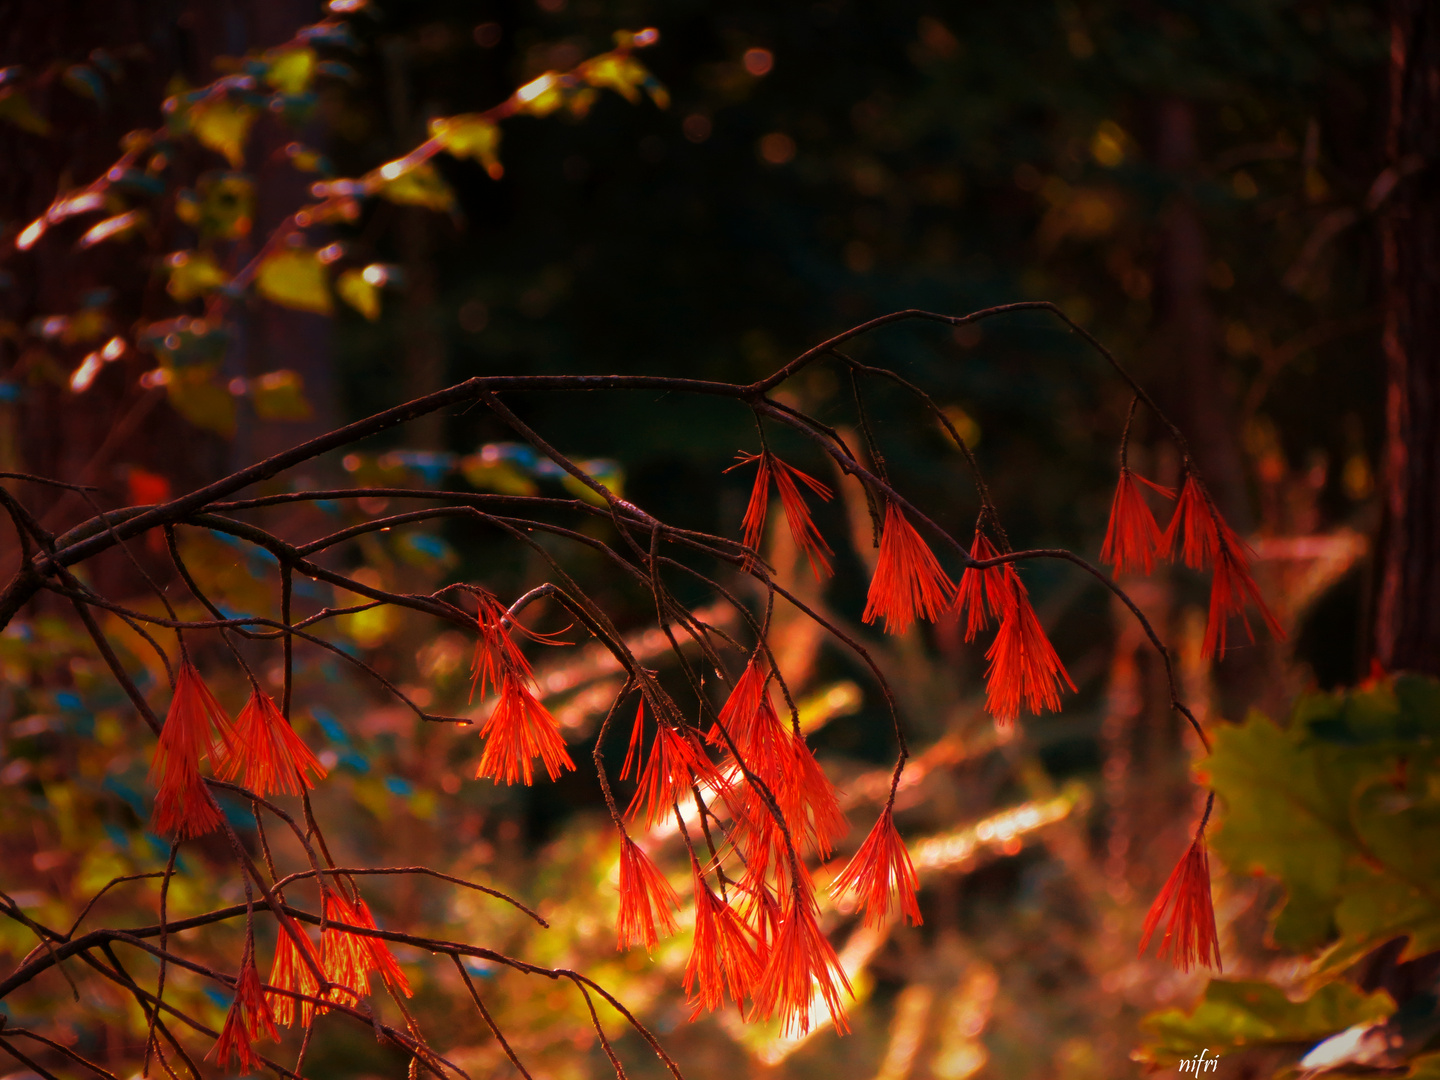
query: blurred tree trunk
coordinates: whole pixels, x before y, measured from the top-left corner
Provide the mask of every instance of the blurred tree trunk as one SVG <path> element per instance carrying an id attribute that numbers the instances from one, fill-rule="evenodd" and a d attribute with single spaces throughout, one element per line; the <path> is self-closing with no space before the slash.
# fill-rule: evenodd
<path id="1" fill-rule="evenodd" d="M 1233 403 L 1227 402 L 1219 367 L 1214 313 L 1208 294 L 1208 254 L 1204 228 L 1189 189 L 1198 172 L 1199 154 L 1194 106 L 1186 100 L 1169 97 L 1158 104 L 1155 159 L 1178 189 L 1165 214 L 1157 279 L 1161 320 L 1159 342 L 1174 412 L 1191 443 L 1200 469 L 1230 522 L 1242 530 L 1249 524 L 1250 514 L 1236 432 L 1232 430 Z"/>
<path id="2" fill-rule="evenodd" d="M 1414 670 L 1440 675 L 1440 179 L 1435 170 L 1440 143 L 1440 8 L 1431 0 L 1391 0 L 1391 98 L 1386 150 L 1388 168 L 1399 183 L 1380 222 L 1385 295 L 1384 347 L 1387 360 L 1387 438 L 1383 486 L 1385 522 L 1379 552 L 1379 584 L 1374 635 L 1376 657 L 1389 670 Z"/>

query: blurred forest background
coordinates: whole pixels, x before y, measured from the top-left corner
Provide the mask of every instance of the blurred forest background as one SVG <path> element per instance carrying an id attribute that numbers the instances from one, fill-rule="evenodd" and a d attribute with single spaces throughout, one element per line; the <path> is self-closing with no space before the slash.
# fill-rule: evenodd
<path id="1" fill-rule="evenodd" d="M 1202 660 L 1206 582 L 1178 567 L 1126 584 L 1177 653 L 1185 695 L 1207 725 L 1288 717 L 1297 695 L 1355 685 L 1370 672 L 1385 387 L 1377 217 L 1386 198 L 1388 25 L 1382 4 L 1293 0 L 757 3 L 750 0 L 372 0 L 346 21 L 352 40 L 321 49 L 347 69 L 317 82 L 296 117 L 261 116 L 236 163 L 202 150 L 189 162 L 196 191 L 243 172 L 255 225 L 225 250 L 239 258 L 291 211 L 316 177 L 290 148 L 298 138 L 343 176 L 358 175 L 420 143 L 432 118 L 489 108 L 525 81 L 607 49 L 617 28 L 660 30 L 642 59 L 669 92 L 668 109 L 602 94 L 585 115 L 507 120 L 498 179 L 475 160 L 435 159 L 448 191 L 425 206 L 376 201 L 328 230 L 346 265 L 387 267 L 376 319 L 340 303 L 330 315 L 258 302 L 241 307 L 215 355 L 221 403 L 142 377 L 155 363 L 138 348 L 75 387 L 80 360 L 111 332 L 197 310 L 165 289 L 164 254 L 193 244 L 203 226 L 163 213 L 125 241 L 76 251 L 74 236 L 10 255 L 0 278 L 0 466 L 96 485 L 107 507 L 179 494 L 327 428 L 477 374 L 625 372 L 753 381 L 837 330 L 901 307 L 955 313 L 1014 300 L 1051 299 L 1112 349 L 1183 427 L 1227 517 L 1257 550 L 1258 579 L 1290 635 Z M 1200 748 L 1169 709 L 1159 661 L 1102 588 L 1056 565 L 1026 569 L 1038 610 L 1079 689 L 1064 711 L 999 733 L 982 708 L 982 658 L 952 621 L 892 640 L 858 627 L 873 552 L 863 496 L 804 445 L 779 438 L 777 451 L 840 489 L 816 520 L 837 551 L 838 576 L 822 591 L 781 532 L 769 538 L 779 577 L 872 645 L 897 689 L 918 750 L 896 813 L 921 873 L 924 926 L 866 931 L 826 914 L 859 996 L 851 1035 L 788 1040 L 728 1013 L 687 1023 L 680 944 L 617 955 L 611 934 L 615 856 L 598 786 L 584 771 L 526 790 L 473 780 L 475 740 L 424 727 L 332 661 L 301 656 L 296 725 L 334 770 L 316 801 L 358 861 L 426 864 L 505 887 L 537 904 L 556 927 L 543 933 L 471 899 L 402 878 L 375 887 L 377 909 L 396 924 L 450 927 L 515 954 L 592 973 L 653 1026 L 689 1076 L 1113 1078 L 1217 1045 L 1254 999 L 1211 1000 L 1217 1023 L 1187 1043 L 1182 1016 L 1207 982 L 1135 953 L 1140 922 L 1199 818 L 1188 774 Z M 0 220 L 12 237 L 65 190 L 103 173 L 127 130 L 159 124 L 163 99 L 229 71 L 224 60 L 276 46 L 325 12 L 296 0 L 22 2 L 0 9 L 0 63 L 25 67 L 0 110 Z M 1100 361 L 1052 319 L 1027 313 L 963 328 L 895 327 L 855 344 L 856 358 L 892 367 L 931 393 L 975 447 L 1016 546 L 1100 550 L 1129 397 Z M 0 773 L 5 891 L 63 925 L 111 874 L 159 868 L 167 846 L 148 835 L 139 730 L 60 610 L 6 631 Z M 515 405 L 530 425 L 669 523 L 737 536 L 750 477 L 722 472 L 756 437 L 743 408 L 637 393 L 535 396 Z M 1343 1027 L 1381 1015 L 1367 985 L 1295 1020 L 1331 924 L 1287 939 L 1266 926 L 1283 892 L 1239 839 L 1227 873 L 1223 801 L 1215 893 L 1227 978 L 1278 988 L 1268 1035 L 1238 1039 L 1221 1075 L 1261 1075 Z M 872 817 L 888 789 L 889 724 L 861 669 L 808 626 L 781 618 L 773 637 L 815 748 L 858 823 Z M 427 418 L 296 480 L 558 492 L 559 484 L 479 411 Z M 515 596 L 545 576 L 539 562 L 457 525 L 370 537 L 353 557 L 367 581 L 415 591 L 466 580 Z M 896 485 L 958 536 L 969 537 L 978 504 L 944 433 L 905 397 L 869 386 L 875 430 Z M 346 641 L 427 708 L 466 715 L 471 641 L 383 609 L 345 620 Z M 506 1030 L 538 1076 L 599 1077 L 609 1070 L 578 1003 L 540 983 L 478 967 Z M 540 683 L 579 761 L 622 678 L 589 650 L 540 651 Z M 76 1006 L 58 978 L 6 1012 L 96 1055 L 136 1037 L 124 1004 Z M 397 949 L 455 1059 L 488 1076 L 510 1068 L 449 977 Z M 211 539 L 188 551 L 234 611 L 265 607 L 268 566 Z M 637 643 L 658 656 L 651 604 L 569 550 L 563 557 Z M 319 1024 L 311 1075 L 396 1076 L 365 1034 Z M 819 366 L 786 388 L 793 402 L 843 430 L 856 422 L 843 380 Z M 1180 463 L 1143 422 L 1130 444 L 1132 466 L 1173 486 Z M 235 901 L 195 873 L 171 887 L 172 912 Z M 118 559 L 93 571 L 114 596 L 141 593 L 133 568 Z M 49 521 L 89 512 L 69 495 L 30 492 Z M 635 1076 L 659 1075 L 642 1043 L 619 1041 Z M 114 909 L 152 918 L 155 892 L 140 886 Z M 175 974 L 174 987 L 219 1018 L 225 1006 Z M 193 872 L 226 853 L 200 842 L 181 853 Z M 3 950 L 16 962 L 34 943 L 7 925 Z M 273 527 L 302 533 L 318 523 L 299 511 Z M 1384 715 L 1432 706 L 1419 690 Z"/>

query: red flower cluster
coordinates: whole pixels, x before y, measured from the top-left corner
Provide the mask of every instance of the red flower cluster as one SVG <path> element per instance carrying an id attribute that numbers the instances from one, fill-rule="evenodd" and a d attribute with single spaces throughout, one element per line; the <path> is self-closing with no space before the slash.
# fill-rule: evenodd
<path id="1" fill-rule="evenodd" d="M 742 523 L 744 531 L 744 544 L 756 552 L 763 539 L 764 526 L 768 511 L 770 482 L 773 477 L 792 538 L 798 549 L 805 554 L 816 577 L 821 578 L 832 573 L 830 557 L 833 553 L 817 529 L 799 486 L 803 484 L 823 501 L 829 501 L 833 494 L 828 486 L 764 450 L 759 454 L 738 454 L 739 463 L 727 471 L 758 461 L 757 473 Z"/>
<path id="2" fill-rule="evenodd" d="M 534 782 L 533 758 L 539 758 L 552 782 L 574 766 L 554 718 L 535 695 L 532 669 L 511 635 L 505 608 L 494 596 L 481 593 L 476 627 L 479 633 L 473 664 L 472 698 L 477 688 L 483 696 L 490 688 L 498 689 L 498 700 L 479 732 L 485 743 L 476 775 L 508 784 Z"/>
<path id="3" fill-rule="evenodd" d="M 1162 533 L 1134 481 L 1138 480 L 1169 498 L 1174 498 L 1174 492 L 1122 468 L 1101 557 L 1119 572 L 1151 572 L 1157 557 L 1180 558 L 1194 570 L 1213 569 L 1210 605 L 1202 655 L 1223 658 L 1227 643 L 1227 620 L 1239 614 L 1251 641 L 1255 638 L 1245 611 L 1253 603 L 1267 627 L 1277 640 L 1285 640 L 1284 630 L 1264 602 L 1248 566 L 1252 551 L 1224 520 L 1214 502 L 1193 471 L 1188 473 L 1169 526 Z"/>

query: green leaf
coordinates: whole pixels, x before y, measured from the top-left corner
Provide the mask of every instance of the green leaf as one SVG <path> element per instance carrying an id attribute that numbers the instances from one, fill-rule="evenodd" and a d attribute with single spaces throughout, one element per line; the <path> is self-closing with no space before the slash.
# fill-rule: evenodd
<path id="1" fill-rule="evenodd" d="M 257 272 L 256 285 L 260 294 L 275 303 L 295 309 L 327 315 L 332 313 L 333 305 L 322 264 L 315 250 L 307 248 L 283 248 L 264 258 Z"/>
<path id="2" fill-rule="evenodd" d="M 431 121 L 429 128 L 431 137 L 438 139 L 449 153 L 457 157 L 474 159 L 483 165 L 492 179 L 499 179 L 504 171 L 498 157 L 501 133 L 498 125 L 478 115 L 467 114 L 448 118 L 438 118 Z"/>
<path id="3" fill-rule="evenodd" d="M 423 206 L 435 210 L 448 212 L 454 210 L 455 200 L 453 191 L 430 162 L 423 162 L 401 172 L 392 178 L 385 177 L 386 166 L 380 172 L 381 179 L 377 191 L 380 196 L 394 203 Z"/>
<path id="4" fill-rule="evenodd" d="M 1211 980 L 1199 1004 L 1188 1014 L 1176 1008 L 1151 1014 L 1141 1024 L 1152 1039 L 1142 1052 L 1153 1064 L 1168 1065 L 1208 1048 L 1213 1054 L 1260 1044 L 1297 1043 L 1297 1058 L 1304 1044 L 1314 1043 L 1352 1025 L 1384 1018 L 1394 1011 L 1393 1001 L 1382 991 L 1366 996 L 1347 983 L 1339 982 L 1324 985 L 1305 1001 L 1291 1002 L 1279 987 L 1263 982 Z"/>
<path id="5" fill-rule="evenodd" d="M 293 370 L 283 369 L 263 374 L 250 382 L 251 402 L 257 416 L 264 420 L 307 420 L 313 415 L 313 409 L 304 394 L 303 380 L 299 374 Z"/>
<path id="6" fill-rule="evenodd" d="M 1409 935 L 1411 955 L 1440 947 L 1440 810 L 1440 683 L 1409 675 L 1378 687 L 1331 695 L 1309 695 L 1298 700 L 1289 725 L 1283 729 L 1255 714 L 1243 725 L 1220 729 L 1206 769 L 1226 811 L 1213 837 L 1214 849 L 1234 873 L 1257 869 L 1280 880 L 1288 894 L 1271 928 L 1279 946 L 1302 952 L 1335 943 L 1317 970 L 1332 972 L 1392 936 Z"/>
<path id="7" fill-rule="evenodd" d="M 210 254 L 202 251 L 189 250 L 174 253 L 167 257 L 166 264 L 170 275 L 167 287 L 171 295 L 178 301 L 185 302 L 203 295 L 225 284 L 229 279 Z"/>
<path id="8" fill-rule="evenodd" d="M 364 270 L 353 268 L 340 273 L 335 290 L 344 301 L 370 321 L 376 321 L 380 314 L 380 291 L 378 287 L 365 279 Z"/>
<path id="9" fill-rule="evenodd" d="M 1281 880 L 1290 894 L 1271 928 L 1277 944 L 1300 952 L 1322 946 L 1336 934 L 1333 915 L 1346 862 L 1356 851 L 1356 838 L 1349 821 L 1346 797 L 1370 768 L 1359 756 L 1340 748 L 1314 745 L 1306 752 L 1298 747 L 1294 729 L 1284 731 L 1259 714 L 1253 714 L 1244 725 L 1220 728 L 1215 734 L 1215 753 L 1204 763 L 1214 789 L 1225 801 L 1225 816 L 1213 835 L 1213 847 L 1234 873 L 1259 870 Z"/>
<path id="10" fill-rule="evenodd" d="M 221 95 L 212 95 L 197 102 L 189 108 L 188 119 L 190 129 L 203 145 L 224 155 L 233 168 L 239 168 L 244 162 L 244 144 L 257 115 L 254 108 Z"/>

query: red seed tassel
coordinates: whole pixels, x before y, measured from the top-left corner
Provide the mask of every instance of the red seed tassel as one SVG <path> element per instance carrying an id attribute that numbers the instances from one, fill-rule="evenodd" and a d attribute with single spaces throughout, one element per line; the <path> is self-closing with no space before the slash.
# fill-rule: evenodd
<path id="1" fill-rule="evenodd" d="M 988 628 L 987 607 L 989 615 L 1002 620 L 1014 597 L 1006 582 L 1006 565 L 999 565 L 982 570 L 967 568 L 962 574 L 955 602 L 955 611 L 966 613 L 967 619 L 965 641 L 972 642 L 980 631 Z M 983 532 L 976 530 L 969 556 L 978 561 L 996 558 L 998 553 Z"/>
<path id="2" fill-rule="evenodd" d="M 1006 578 L 1015 600 L 1003 618 L 995 639 L 985 656 L 991 662 L 987 672 L 987 709 L 1000 724 L 1010 723 L 1019 717 L 1022 700 L 1030 712 L 1037 714 L 1044 710 L 1059 712 L 1061 708 L 1059 692 L 1061 680 L 1073 693 L 1076 688 L 1047 637 L 1029 600 L 1027 591 L 1012 566 L 1006 565 Z"/>
<path id="3" fill-rule="evenodd" d="M 296 795 L 315 785 L 306 772 L 313 773 L 316 779 L 323 779 L 328 773 L 281 713 L 270 696 L 257 690 L 253 692 L 237 717 L 230 742 L 217 765 L 217 772 L 227 781 L 243 774 L 243 785 L 262 796 L 277 793 Z"/>
<path id="4" fill-rule="evenodd" d="M 1211 892 L 1210 873 L 1203 832 L 1215 799 L 1212 792 L 1202 822 L 1190 846 L 1170 875 L 1151 907 L 1143 925 L 1139 952 L 1143 954 L 1162 918 L 1166 918 L 1166 929 L 1157 953 L 1162 959 L 1168 955 L 1175 967 L 1188 971 L 1196 963 L 1222 970 Z"/>
<path id="5" fill-rule="evenodd" d="M 241 1075 L 258 1071 L 262 1064 L 251 1043 L 263 1034 L 273 1041 L 279 1041 L 279 1034 L 255 967 L 252 947 L 247 947 L 236 985 L 235 997 L 228 1011 L 220 1034 L 207 1057 L 222 1066 L 237 1064 Z"/>
<path id="6" fill-rule="evenodd" d="M 691 1019 L 695 1019 L 701 1011 L 712 1011 L 723 1005 L 726 994 L 738 1005 L 759 981 L 764 969 L 754 947 L 753 935 L 734 910 L 711 891 L 698 862 L 691 856 L 696 909 L 693 947 L 684 975 L 684 987 L 692 1008 Z"/>
<path id="7" fill-rule="evenodd" d="M 1152 572 L 1156 556 L 1163 546 L 1164 539 L 1152 512 L 1143 497 L 1130 470 L 1122 466 L 1111 508 L 1110 518 L 1101 552 L 1101 561 L 1112 565 L 1117 574 L 1140 572 L 1147 575 Z"/>
<path id="8" fill-rule="evenodd" d="M 1176 558 L 1177 546 L 1185 564 L 1193 569 L 1202 570 L 1212 565 L 1219 551 L 1219 535 L 1216 525 L 1218 514 L 1192 472 L 1187 477 L 1171 520 L 1162 538 L 1161 547 L 1169 558 Z"/>
<path id="9" fill-rule="evenodd" d="M 878 558 L 862 620 L 871 624 L 883 615 L 887 632 L 902 635 L 919 616 L 934 622 L 951 601 L 956 589 L 925 542 L 899 509 L 892 503 L 887 505 Z"/>
<path id="10" fill-rule="evenodd" d="M 679 907 L 678 896 L 655 865 L 633 840 L 622 832 L 619 871 L 620 908 L 617 923 L 618 948 L 623 951 L 639 943 L 652 950 L 660 935 L 667 936 L 675 932 L 677 926 L 671 912 Z"/>
<path id="11" fill-rule="evenodd" d="M 1254 635 L 1245 612 L 1247 601 L 1255 605 L 1275 640 L 1284 641 L 1287 636 L 1278 621 L 1265 604 L 1249 571 L 1248 546 L 1223 520 L 1218 520 L 1219 543 L 1212 582 L 1210 607 L 1202 653 L 1204 657 L 1223 658 L 1226 648 L 1226 630 L 1228 617 L 1240 615 L 1249 641 L 1254 642 Z"/>
<path id="12" fill-rule="evenodd" d="M 844 1035 L 849 1030 L 841 994 L 853 991 L 833 949 L 817 923 L 818 910 L 807 878 L 789 889 L 773 945 L 764 972 L 756 989 L 754 1014 L 763 1017 L 780 1017 L 783 1036 L 804 1035 L 812 1026 L 812 1000 L 817 992 L 838 1032 Z"/>
<path id="13" fill-rule="evenodd" d="M 518 672 L 508 671 L 501 677 L 499 699 L 479 733 L 486 743 L 475 775 L 508 784 L 520 782 L 530 786 L 534 777 L 532 759 L 539 757 L 550 780 L 555 781 L 564 770 L 573 770 L 574 766 L 552 715 L 527 687 Z"/>
<path id="14" fill-rule="evenodd" d="M 279 932 L 269 982 L 274 987 L 314 997 L 318 994 L 319 984 L 311 968 L 302 957 L 301 949 L 321 968 L 320 959 L 312 942 L 299 927 L 292 923 L 291 927 L 304 945 L 297 945 L 295 938 L 282 926 Z M 302 1027 L 309 1027 L 316 1007 L 310 1001 L 300 1001 L 287 995 L 271 992 L 266 996 L 276 1021 L 288 1027 L 293 1026 L 297 1013 Z"/>
<path id="15" fill-rule="evenodd" d="M 182 659 L 169 709 L 159 737 L 149 776 L 150 782 L 157 785 L 153 825 L 158 833 L 182 839 L 205 834 L 222 824 L 219 813 L 199 773 L 199 761 L 202 755 L 216 756 L 221 747 L 229 747 L 232 738 L 229 719 L 190 662 Z"/>
<path id="16" fill-rule="evenodd" d="M 911 925 L 919 925 L 923 922 L 916 895 L 918 877 L 905 845 L 894 825 L 892 808 L 887 805 L 859 850 L 831 885 L 832 896 L 838 897 L 851 892 L 865 908 L 865 926 L 880 927 L 887 921 L 894 900 L 898 896 L 901 912 Z"/>

